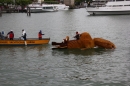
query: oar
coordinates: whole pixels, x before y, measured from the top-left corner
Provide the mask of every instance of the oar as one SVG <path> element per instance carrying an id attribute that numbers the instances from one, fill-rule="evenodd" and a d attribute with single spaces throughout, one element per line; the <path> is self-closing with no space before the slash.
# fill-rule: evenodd
<path id="1" fill-rule="evenodd" d="M 26 47 L 27 45 L 27 44 L 26 40 L 23 39 L 25 44 Z M 21 37 L 18 38 L 21 40 Z"/>
<path id="2" fill-rule="evenodd" d="M 25 39 L 24 43 L 25 41 L 25 46 L 27 46 L 27 43 Z"/>

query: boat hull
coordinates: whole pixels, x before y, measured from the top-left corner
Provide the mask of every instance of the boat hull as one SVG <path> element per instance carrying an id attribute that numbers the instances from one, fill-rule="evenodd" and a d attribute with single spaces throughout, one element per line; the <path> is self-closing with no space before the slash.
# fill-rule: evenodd
<path id="1" fill-rule="evenodd" d="M 30 12 L 32 13 L 36 13 L 49 12 L 56 12 L 58 10 L 52 9 L 41 9 L 43 8 L 39 9 L 34 9 L 36 8 L 32 9 L 31 7 Z"/>
<path id="2" fill-rule="evenodd" d="M 3 45 L 1 46 L 5 45 L 5 46 L 9 45 L 13 46 L 11 45 L 37 45 L 48 44 L 50 40 L 50 38 L 45 38 L 41 40 L 37 39 L 29 39 L 25 41 L 26 40 L 20 40 L 16 39 L 12 40 L 0 40 L 0 46 Z"/>
<path id="3" fill-rule="evenodd" d="M 64 4 L 42 4 L 44 5 L 53 6 L 57 7 L 57 10 L 69 10 L 69 6 L 67 6 Z"/>
<path id="4" fill-rule="evenodd" d="M 68 48 L 66 43 L 60 42 L 62 43 L 52 42 L 52 45 L 55 46 L 51 49 L 67 49 Z"/>
<path id="5" fill-rule="evenodd" d="M 87 12 L 91 15 L 117 15 L 130 14 L 130 11 L 89 11 Z"/>

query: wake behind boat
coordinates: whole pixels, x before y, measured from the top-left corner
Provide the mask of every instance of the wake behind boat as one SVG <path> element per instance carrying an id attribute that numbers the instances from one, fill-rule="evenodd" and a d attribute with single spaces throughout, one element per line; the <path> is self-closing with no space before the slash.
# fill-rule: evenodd
<path id="1" fill-rule="evenodd" d="M 118 0 L 107 1 L 105 0 L 94 0 L 96 1 L 91 1 L 93 2 L 87 4 L 89 5 L 86 7 L 87 12 L 91 15 L 99 15 L 102 14 L 100 15 L 104 14 L 102 15 L 106 14 L 104 15 L 109 14 L 130 14 L 130 1 L 122 0 L 124 1 Z"/>
<path id="2" fill-rule="evenodd" d="M 7 45 L 11 46 L 14 45 L 12 46 L 17 45 L 15 46 L 22 45 L 37 45 L 48 44 L 50 40 L 50 38 L 43 38 L 40 40 L 37 38 L 29 38 L 26 40 L 22 40 L 18 38 L 14 38 L 14 40 L 8 40 L 10 39 L 1 40 L 0 38 L 0 46 L 4 46 L 2 45 L 7 46 Z"/>

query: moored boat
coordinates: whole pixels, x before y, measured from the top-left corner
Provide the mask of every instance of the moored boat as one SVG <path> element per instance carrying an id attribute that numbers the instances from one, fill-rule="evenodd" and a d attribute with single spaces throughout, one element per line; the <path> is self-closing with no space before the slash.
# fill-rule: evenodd
<path id="1" fill-rule="evenodd" d="M 37 38 L 29 38 L 26 40 L 22 40 L 18 38 L 13 39 L 15 40 L 4 39 L 6 40 L 0 40 L 0 46 L 3 45 L 1 46 L 6 45 L 4 46 L 10 45 L 8 46 L 17 45 L 15 46 L 20 45 L 37 45 L 48 44 L 50 40 L 50 38 L 43 38 L 40 40 Z"/>
<path id="2" fill-rule="evenodd" d="M 106 15 L 113 14 L 111 15 L 116 14 L 130 14 L 130 1 L 126 0 L 96 0 L 94 1 L 90 2 L 92 3 L 88 3 L 88 6 L 86 8 L 87 12 L 91 15 L 103 15 L 101 14 Z"/>
<path id="3" fill-rule="evenodd" d="M 67 6 L 64 4 L 42 4 L 42 5 L 55 6 L 56 6 L 58 11 L 61 10 L 69 10 L 69 6 Z"/>
<path id="4" fill-rule="evenodd" d="M 58 10 L 57 6 L 55 6 L 43 4 L 33 3 L 35 4 L 30 4 L 27 6 L 31 9 L 30 10 L 31 13 L 35 13 L 48 12 L 53 12 L 58 11 Z M 25 10 L 27 11 L 28 10 L 26 6 Z"/>

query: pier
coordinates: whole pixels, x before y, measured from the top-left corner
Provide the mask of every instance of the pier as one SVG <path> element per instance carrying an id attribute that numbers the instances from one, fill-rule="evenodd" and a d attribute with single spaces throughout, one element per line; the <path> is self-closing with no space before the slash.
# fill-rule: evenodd
<path id="1" fill-rule="evenodd" d="M 31 12 L 30 7 L 27 7 L 27 16 L 31 16 Z"/>

